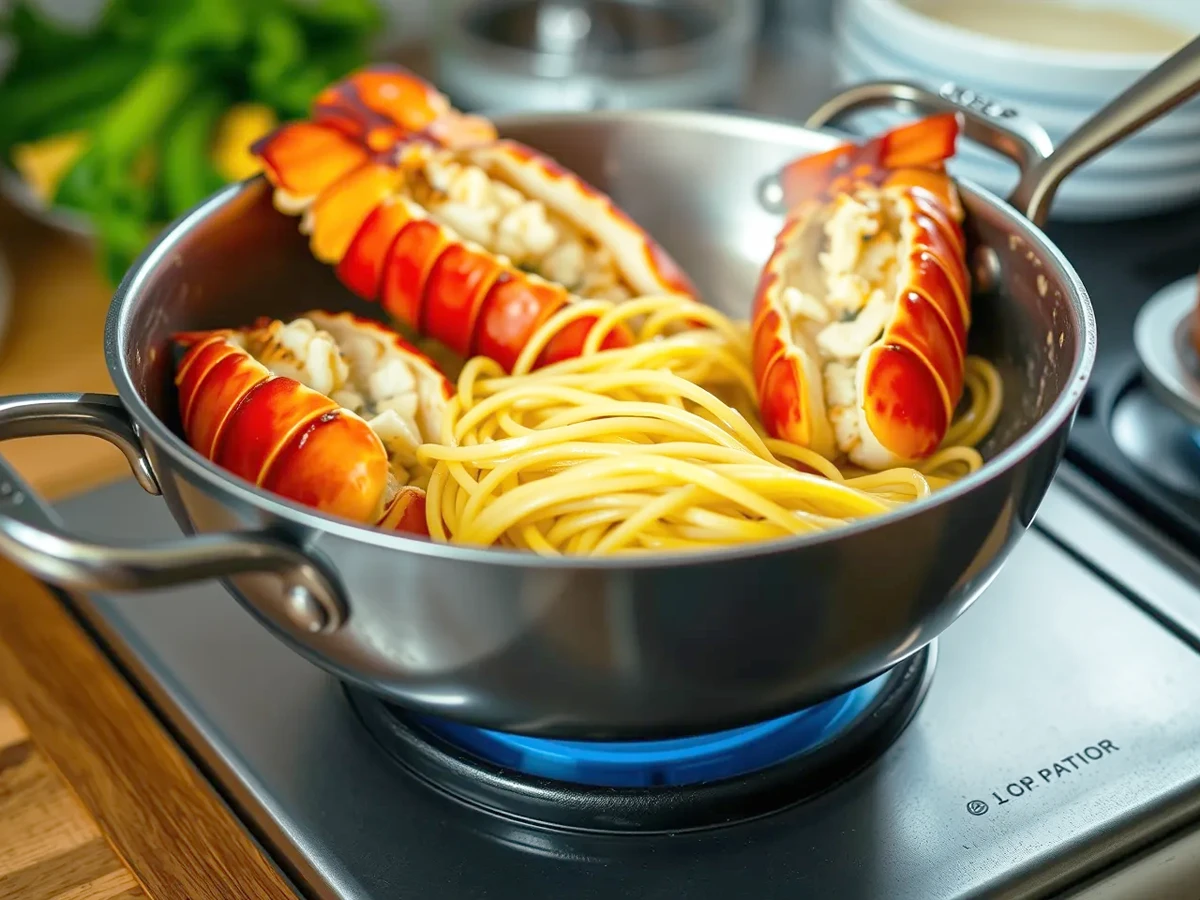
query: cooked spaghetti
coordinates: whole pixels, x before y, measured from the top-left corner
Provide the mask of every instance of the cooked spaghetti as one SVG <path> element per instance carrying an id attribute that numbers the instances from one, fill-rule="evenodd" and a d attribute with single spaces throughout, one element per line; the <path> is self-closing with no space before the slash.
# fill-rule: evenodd
<path id="1" fill-rule="evenodd" d="M 907 466 L 869 474 L 842 467 L 801 446 L 767 437 L 756 413 L 748 326 L 679 296 L 656 296 L 624 302 L 586 301 L 570 305 L 544 324 L 524 348 L 510 375 L 487 357 L 472 357 L 463 367 L 437 443 L 423 443 L 415 455 L 428 476 L 427 523 L 434 540 L 522 549 L 545 555 L 570 554 L 598 555 L 698 550 L 830 529 L 920 498 L 983 465 L 976 446 L 994 426 L 1002 400 L 1002 385 L 994 366 L 979 357 L 967 357 L 963 407 L 936 454 Z M 545 343 L 569 321 L 587 316 L 598 317 L 580 357 L 532 370 Z M 600 351 L 603 338 L 619 322 L 631 327 L 639 340 L 632 347 Z"/>

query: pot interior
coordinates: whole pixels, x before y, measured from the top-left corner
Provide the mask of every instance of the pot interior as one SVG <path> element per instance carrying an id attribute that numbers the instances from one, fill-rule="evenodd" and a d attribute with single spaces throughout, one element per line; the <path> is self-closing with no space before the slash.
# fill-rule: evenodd
<path id="1" fill-rule="evenodd" d="M 830 147 L 835 139 L 805 129 L 726 115 L 679 113 L 603 113 L 571 116 L 530 116 L 499 121 L 501 132 L 548 153 L 603 190 L 663 244 L 692 277 L 708 301 L 734 316 L 747 317 L 759 269 L 770 253 L 781 219 L 758 205 L 758 180 L 791 158 Z M 170 334 L 182 330 L 243 325 L 260 316 L 288 317 L 312 308 L 347 309 L 361 315 L 381 317 L 379 307 L 360 301 L 337 282 L 331 268 L 312 259 L 297 219 L 274 211 L 265 180 L 255 179 L 222 192 L 169 230 L 128 277 L 116 296 L 109 324 L 109 356 L 116 384 L 129 385 L 150 411 L 178 435 Z M 1012 209 L 968 186 L 963 187 L 975 288 L 969 350 L 996 363 L 1006 386 L 1003 409 L 995 431 L 980 449 L 989 458 L 1027 433 L 1072 383 L 1086 377 L 1094 328 L 1082 288 L 1073 272 L 1043 236 Z"/>

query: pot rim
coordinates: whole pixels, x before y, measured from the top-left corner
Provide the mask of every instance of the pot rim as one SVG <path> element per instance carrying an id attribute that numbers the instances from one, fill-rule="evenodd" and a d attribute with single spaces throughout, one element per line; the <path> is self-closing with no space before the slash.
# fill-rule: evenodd
<path id="1" fill-rule="evenodd" d="M 1064 387 L 1049 409 L 1028 431 L 973 472 L 924 499 L 834 529 L 703 551 L 603 557 L 569 556 L 547 557 L 520 550 L 444 543 L 384 530 L 323 514 L 270 493 L 224 471 L 194 450 L 151 410 L 135 388 L 124 361 L 131 334 L 127 323 L 134 298 L 155 271 L 169 262 L 179 240 L 233 198 L 264 179 L 261 175 L 224 188 L 170 224 L 131 266 L 112 297 L 105 329 L 105 355 L 109 372 L 120 398 L 141 431 L 150 435 L 155 446 L 192 479 L 298 527 L 394 551 L 473 564 L 563 570 L 629 570 L 668 569 L 740 561 L 796 551 L 889 526 L 953 502 L 1004 475 L 1030 456 L 1070 421 L 1083 396 L 1094 363 L 1097 332 L 1093 310 L 1083 283 L 1063 254 L 1042 231 L 1000 198 L 968 181 L 956 180 L 965 194 L 994 209 L 1049 265 L 1056 266 L 1067 288 L 1066 297 L 1078 322 L 1077 351 Z M 759 134 L 773 136 L 817 135 L 831 146 L 838 141 L 834 136 L 795 125 L 738 113 L 655 110 L 524 114 L 497 118 L 497 126 L 551 124 L 583 119 L 595 122 L 643 121 L 689 127 L 711 133 Z"/>

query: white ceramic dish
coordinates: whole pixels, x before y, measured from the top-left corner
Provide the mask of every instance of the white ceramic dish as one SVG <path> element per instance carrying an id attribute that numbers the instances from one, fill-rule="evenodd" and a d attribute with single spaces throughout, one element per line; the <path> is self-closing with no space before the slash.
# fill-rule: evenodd
<path id="1" fill-rule="evenodd" d="M 1200 428 L 1200 359 L 1194 346 L 1192 335 L 1197 323 L 1197 276 L 1189 276 L 1161 289 L 1141 309 L 1135 322 L 1134 337 L 1146 382 L 1158 398 L 1194 425 Z"/>
<path id="2" fill-rule="evenodd" d="M 1166 55 L 1162 54 L 1079 52 L 1001 40 L 941 22 L 910 8 L 904 0 L 839 0 L 834 21 L 836 78 L 839 85 L 885 78 L 907 78 L 934 90 L 951 81 L 1013 106 L 1042 125 L 1057 142 Z M 1055 200 L 1052 216 L 1059 219 L 1116 219 L 1163 211 L 1200 199 L 1200 101 L 1192 101 L 1085 166 L 1066 180 Z M 964 143 L 952 171 L 999 193 L 1005 194 L 1017 181 L 1013 164 Z M 1072 0 L 1072 5 L 1120 7 L 1152 15 L 1200 34 L 1200 3 L 1165 0 Z M 900 120 L 891 113 L 865 113 L 850 121 L 851 129 L 864 132 L 878 131 Z"/>
<path id="3" fill-rule="evenodd" d="M 1008 41 L 954 26 L 919 12 L 903 0 L 852 0 L 838 4 L 849 20 L 856 21 L 894 46 L 905 49 L 913 56 L 936 61 L 938 67 L 957 76 L 979 77 L 981 84 L 1035 94 L 1049 93 L 1093 98 L 1098 104 L 1111 98 L 1169 54 L 1083 52 Z M 1200 4 L 1190 0 L 1071 0 L 1070 6 L 1083 9 L 1102 7 L 1140 13 L 1180 27 L 1191 34 L 1200 31 Z"/>
<path id="4" fill-rule="evenodd" d="M 961 70 L 946 64 L 939 52 L 917 53 L 888 34 L 850 14 L 862 3 L 898 2 L 894 0 L 842 0 L 835 22 L 836 57 L 852 67 L 872 72 L 887 70 L 908 73 L 928 79 L 951 80 L 970 87 L 984 94 L 1001 96 L 1011 103 L 1020 103 L 1022 113 L 1037 118 L 1049 130 L 1060 129 L 1064 135 L 1070 132 L 1070 124 L 1094 113 L 1106 102 L 1135 81 L 1143 73 L 1133 72 L 1123 76 L 1111 92 L 1101 96 L 1071 91 L 1053 81 L 1039 88 L 1030 88 L 1004 81 L 1003 74 L 1008 68 L 992 68 L 990 60 L 983 58 L 975 70 Z M 1200 100 L 1191 100 L 1129 139 L 1128 144 L 1146 145 L 1165 140 L 1193 137 L 1200 132 Z M 1200 2 L 1194 7 L 1200 13 Z"/>

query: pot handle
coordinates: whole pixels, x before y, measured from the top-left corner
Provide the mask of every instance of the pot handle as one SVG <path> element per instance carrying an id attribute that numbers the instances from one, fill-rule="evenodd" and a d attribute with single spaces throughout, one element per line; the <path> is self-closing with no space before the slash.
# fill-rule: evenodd
<path id="1" fill-rule="evenodd" d="M 1013 159 L 1020 167 L 1021 177 L 1008 201 L 1038 226 L 1044 224 L 1058 186 L 1070 173 L 1123 138 L 1135 132 L 1200 92 L 1200 38 L 1196 38 L 1126 89 L 1068 135 L 1056 149 L 1042 127 L 1018 114 L 1015 109 L 952 83 L 945 84 L 935 92 L 909 82 L 878 81 L 855 85 L 830 99 L 810 116 L 805 125 L 817 129 L 852 111 L 881 106 L 928 113 L 954 111 L 962 117 L 964 135 Z"/>
<path id="2" fill-rule="evenodd" d="M 291 545 L 267 534 L 248 532 L 196 535 L 140 548 L 99 543 L 71 535 L 51 522 L 39 503 L 26 496 L 25 491 L 0 475 L 0 553 L 43 581 L 66 589 L 125 591 L 155 590 L 213 578 L 252 573 L 274 573 L 284 580 L 285 611 L 294 624 L 313 633 L 334 631 L 346 618 L 346 607 L 332 571 Z M 156 496 L 162 491 L 142 448 L 134 424 L 118 397 L 99 394 L 35 394 L 0 397 L 0 440 L 59 434 L 86 434 L 106 439 L 123 453 L 142 487 Z"/>

